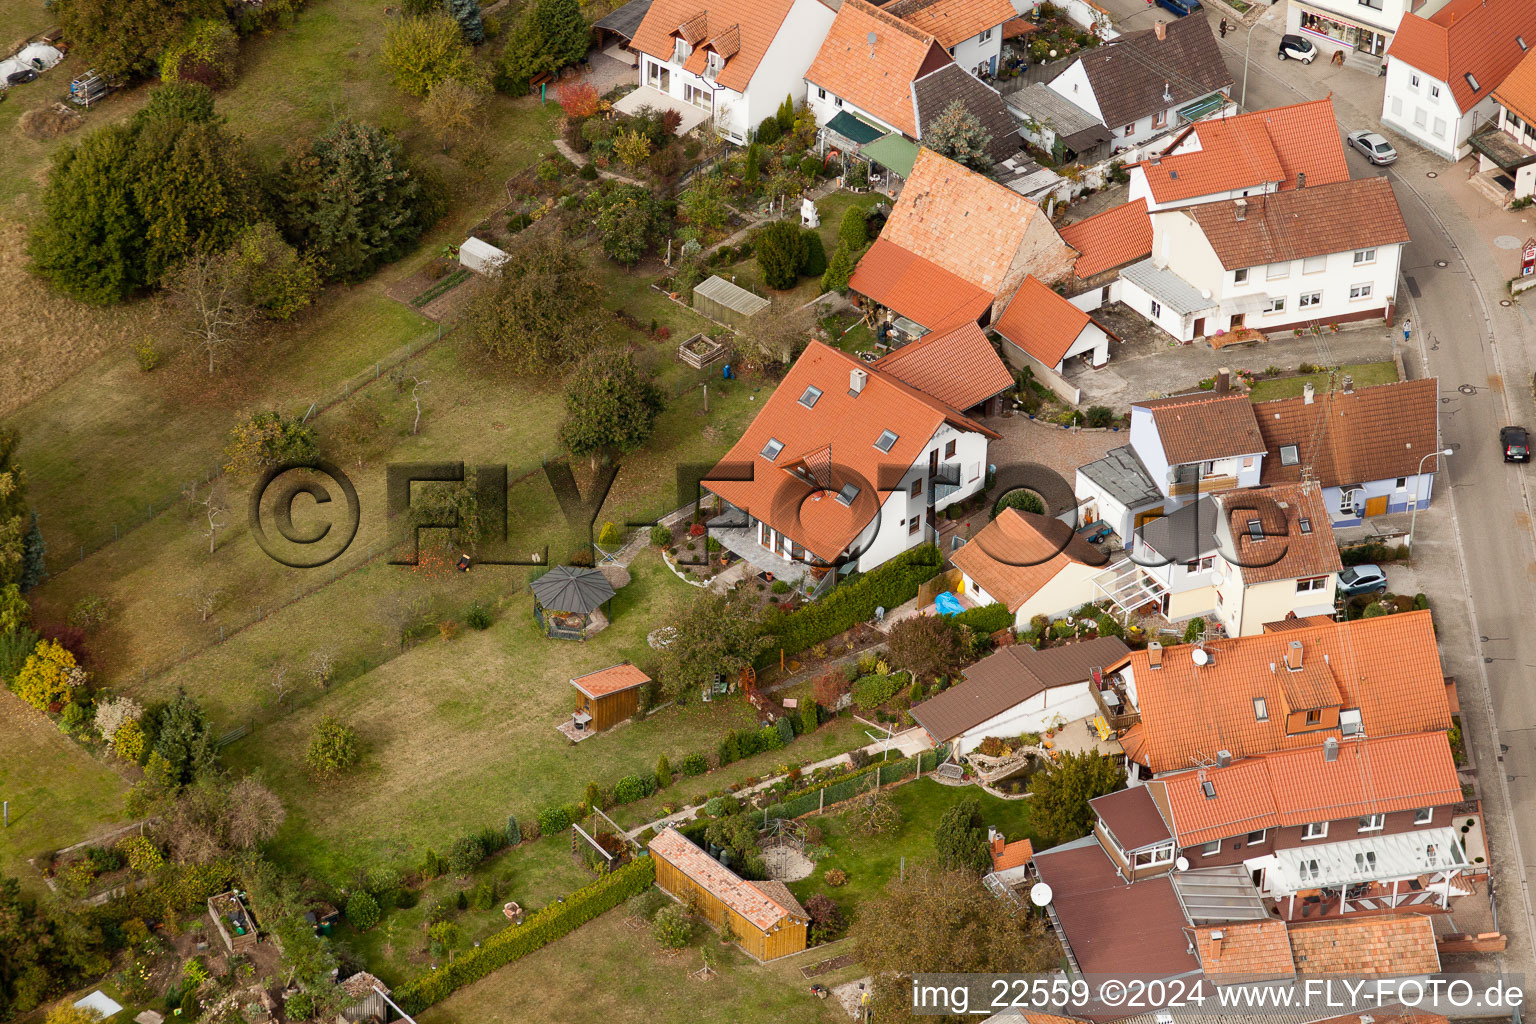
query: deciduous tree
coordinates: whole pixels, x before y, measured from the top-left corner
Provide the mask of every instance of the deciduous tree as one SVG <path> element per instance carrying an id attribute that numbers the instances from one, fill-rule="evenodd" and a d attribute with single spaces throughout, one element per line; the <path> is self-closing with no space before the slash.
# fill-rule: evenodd
<path id="1" fill-rule="evenodd" d="M 966 651 L 958 630 L 941 617 L 925 615 L 903 619 L 891 628 L 888 641 L 889 663 L 896 668 L 903 668 L 913 673 L 915 680 L 926 685 L 939 677 L 951 677 L 960 669 L 966 658 Z"/>
<path id="2" fill-rule="evenodd" d="M 663 690 L 675 699 L 712 681 L 717 674 L 730 678 L 749 665 L 770 642 L 749 597 L 742 590 L 733 590 L 725 596 L 701 590 L 667 624 L 673 631 L 661 653 L 660 679 Z"/>
<path id="3" fill-rule="evenodd" d="M 924 146 L 969 168 L 984 172 L 991 168 L 992 160 L 986 148 L 991 139 L 979 119 L 966 108 L 962 101 L 956 99 L 946 107 L 937 118 L 925 126 L 921 141 Z"/>
<path id="4" fill-rule="evenodd" d="M 38 642 L 33 654 L 29 656 L 13 682 L 12 687 L 18 696 L 39 710 L 46 709 L 52 702 L 69 703 L 75 692 L 86 683 L 86 673 L 77 663 L 74 654 L 54 640 L 43 640 Z"/>
<path id="5" fill-rule="evenodd" d="M 361 757 L 358 739 L 354 730 L 328 714 L 316 724 L 306 755 L 306 763 L 313 776 L 323 780 L 333 780 L 352 768 Z"/>
<path id="6" fill-rule="evenodd" d="M 152 70 L 164 51 L 181 39 L 190 23 L 196 19 L 228 20 L 222 0 L 57 0 L 52 9 L 66 38 L 83 52 L 88 63 L 104 74 L 122 76 L 147 74 Z"/>
<path id="7" fill-rule="evenodd" d="M 524 231 L 509 249 L 508 271 L 475 299 L 466 311 L 464 322 L 473 344 L 520 375 L 559 373 L 598 345 L 603 336 L 607 318 L 602 311 L 598 282 L 584 251 L 557 239 Z"/>
<path id="8" fill-rule="evenodd" d="M 190 25 L 180 40 L 167 48 L 160 60 L 161 78 L 167 82 L 195 82 L 214 89 L 230 84 L 239 72 L 239 39 L 233 26 L 225 18 L 197 20 Z"/>
<path id="9" fill-rule="evenodd" d="M 233 253 L 196 252 L 170 274 L 165 285 L 181 317 L 184 331 L 190 336 L 198 350 L 206 354 L 208 373 L 214 374 L 217 359 L 239 348 L 246 340 L 257 313 L 247 300 L 245 284 Z"/>
<path id="10" fill-rule="evenodd" d="M 403 18 L 394 22 L 387 30 L 380 58 L 392 76 L 396 87 L 407 94 L 419 98 L 426 98 L 434 86 L 451 79 L 472 80 L 481 77 L 459 22 L 442 9 L 424 16 Z"/>
<path id="11" fill-rule="evenodd" d="M 254 413 L 249 419 L 232 429 L 225 450 L 225 471 L 236 474 L 257 473 L 271 466 L 288 463 L 311 466 L 320 455 L 313 430 L 299 420 L 287 418 L 275 411 Z"/>
<path id="12" fill-rule="evenodd" d="M 29 546 L 27 540 L 29 516 L 26 499 L 27 491 L 25 474 L 13 459 L 20 435 L 12 428 L 0 426 L 0 588 L 24 582 Z M 19 592 L 15 596 L 15 601 L 22 601 Z"/>
<path id="13" fill-rule="evenodd" d="M 481 82 L 452 78 L 433 85 L 422 108 L 422 117 L 434 137 L 446 153 L 455 144 L 475 141 L 484 122 L 482 111 L 489 92 Z"/>
<path id="14" fill-rule="evenodd" d="M 233 248 L 235 267 L 244 288 L 244 299 L 264 320 L 287 321 L 311 303 L 320 290 L 320 275 L 313 259 L 300 253 L 286 241 L 272 223 L 265 221 L 250 226 L 237 239 Z"/>
<path id="15" fill-rule="evenodd" d="M 650 374 L 638 366 L 630 352 L 622 349 L 596 351 L 587 357 L 568 380 L 565 398 L 567 417 L 560 429 L 561 442 L 571 454 L 580 457 L 612 456 L 632 452 L 642 447 L 651 436 L 656 418 L 665 407 L 664 396 L 651 380 Z"/>
<path id="16" fill-rule="evenodd" d="M 1114 762 L 1091 751 L 1077 753 L 1063 752 L 1030 779 L 1032 822 L 1041 835 L 1059 844 L 1084 836 L 1093 828 L 1094 815 L 1088 801 L 1124 786 L 1126 772 Z"/>

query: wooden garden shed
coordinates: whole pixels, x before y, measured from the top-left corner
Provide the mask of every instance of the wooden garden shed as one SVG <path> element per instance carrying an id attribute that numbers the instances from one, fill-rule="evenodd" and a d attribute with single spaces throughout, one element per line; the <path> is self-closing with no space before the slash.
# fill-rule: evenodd
<path id="1" fill-rule="evenodd" d="M 637 712 L 640 688 L 652 679 L 628 661 L 571 679 L 572 684 L 578 692 L 575 716 L 578 730 L 600 732 L 620 723 Z"/>
<path id="2" fill-rule="evenodd" d="M 712 276 L 694 288 L 693 297 L 693 309 L 716 321 L 738 327 L 770 307 L 770 301 L 718 276 Z"/>
<path id="3" fill-rule="evenodd" d="M 670 826 L 650 841 L 649 850 L 655 861 L 657 885 L 684 902 L 695 893 L 701 913 L 718 928 L 728 921 L 742 949 L 760 960 L 774 960 L 806 949 L 809 916 L 781 881 L 745 881 Z"/>

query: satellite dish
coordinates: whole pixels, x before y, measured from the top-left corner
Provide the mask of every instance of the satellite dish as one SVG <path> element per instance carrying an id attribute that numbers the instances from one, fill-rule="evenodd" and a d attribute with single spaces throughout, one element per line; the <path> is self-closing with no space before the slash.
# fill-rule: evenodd
<path id="1" fill-rule="evenodd" d="M 1187 871 L 1191 865 L 1186 857 L 1181 856 L 1175 859 L 1175 868 L 1179 871 Z"/>
<path id="2" fill-rule="evenodd" d="M 1209 663 L 1210 659 L 1209 654 L 1203 649 L 1197 648 L 1192 653 L 1192 659 L 1195 665 L 1199 666 L 1203 666 Z"/>
<path id="3" fill-rule="evenodd" d="M 1053 897 L 1052 888 L 1046 883 L 1040 882 L 1031 887 L 1030 894 L 1031 903 L 1039 907 L 1044 907 L 1050 904 Z"/>
<path id="4" fill-rule="evenodd" d="M 1208 288 L 1204 288 L 1201 292 L 1202 297 L 1207 300 L 1212 299 L 1212 291 Z"/>

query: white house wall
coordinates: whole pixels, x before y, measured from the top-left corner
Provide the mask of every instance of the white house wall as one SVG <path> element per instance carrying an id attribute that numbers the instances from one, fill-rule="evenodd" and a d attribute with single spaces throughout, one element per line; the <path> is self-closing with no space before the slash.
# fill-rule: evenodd
<path id="1" fill-rule="evenodd" d="M 1356 492 L 1357 513 L 1350 514 L 1343 511 L 1341 505 L 1343 495 L 1340 487 L 1327 487 L 1323 489 L 1323 498 L 1333 526 L 1337 527 L 1361 525 L 1364 521 L 1364 512 L 1367 500 L 1386 496 L 1388 514 L 1402 512 L 1429 506 L 1432 494 L 1434 474 L 1427 472 L 1421 475 L 1401 478 L 1404 482 L 1400 488 L 1396 478 L 1365 482 L 1363 488 Z"/>
<path id="2" fill-rule="evenodd" d="M 1079 498 L 1079 522 L 1086 525 L 1090 512 L 1096 521 L 1101 520 L 1109 523 L 1117 536 L 1123 539 L 1131 535 L 1134 519 L 1132 510 L 1100 488 L 1079 469 L 1076 474 L 1074 494 Z"/>
<path id="3" fill-rule="evenodd" d="M 677 63 L 660 61 L 651 55 L 641 54 L 637 80 L 641 86 L 652 86 L 683 103 L 689 103 L 684 94 L 685 84 L 712 93 L 713 107 L 699 109 L 708 110 L 718 131 L 738 141 L 744 140 L 747 126 L 746 105 L 742 94 L 709 81 L 685 69 Z M 667 87 L 662 89 L 659 80 L 652 78 L 652 66 L 669 70 Z"/>
<path id="4" fill-rule="evenodd" d="M 1146 469 L 1151 480 L 1166 497 L 1168 489 L 1169 466 L 1151 410 L 1144 407 L 1132 406 L 1129 431 L 1130 444 Z"/>
<path id="5" fill-rule="evenodd" d="M 1154 298 L 1133 282 L 1121 278 L 1120 282 L 1121 288 L 1120 301 L 1176 339 L 1183 341 L 1193 340 L 1193 316 L 1178 313 Z M 1160 312 L 1154 314 L 1152 307 L 1154 300 L 1159 302 Z"/>
<path id="6" fill-rule="evenodd" d="M 1109 336 L 1095 323 L 1090 322 L 1083 329 L 1068 349 L 1058 370 L 1065 365 L 1065 361 L 1087 353 L 1094 368 L 1100 368 L 1108 363 Z"/>
<path id="7" fill-rule="evenodd" d="M 985 486 L 988 438 L 980 433 L 957 430 L 945 423 L 933 436 L 913 465 L 903 477 L 901 490 L 888 496 L 882 505 L 881 513 L 856 543 L 868 545 L 858 557 L 859 571 L 869 571 L 903 551 L 929 540 L 926 519 L 930 452 L 938 451 L 940 467 L 950 464 L 958 467 L 959 489 L 934 504 L 935 513 L 972 495 Z M 914 498 L 910 493 L 910 484 L 916 478 L 923 478 L 922 493 Z M 956 441 L 956 453 L 952 459 L 944 459 L 944 449 L 950 440 Z M 910 532 L 910 523 L 914 518 L 923 524 L 915 534 Z"/>
<path id="8" fill-rule="evenodd" d="M 1097 713 L 1097 706 L 1089 689 L 1089 683 L 1085 681 L 1081 683 L 1047 689 L 963 733 L 956 741 L 962 754 L 971 752 L 987 737 L 1014 738 L 1025 732 L 1044 732 L 1058 716 L 1067 722 L 1073 722 Z"/>
<path id="9" fill-rule="evenodd" d="M 746 125 L 755 127 L 776 111 L 788 94 L 798 106 L 806 99 L 805 74 L 814 60 L 831 27 L 835 12 L 818 0 L 796 0 L 762 58 L 749 84 L 744 117 Z M 825 123 L 819 116 L 818 123 Z"/>
<path id="10" fill-rule="evenodd" d="M 1386 84 L 1381 117 L 1383 124 L 1404 135 L 1425 148 L 1447 159 L 1459 159 L 1470 152 L 1464 141 L 1476 127 L 1497 114 L 1497 106 L 1489 95 L 1464 114 L 1461 110 L 1449 85 L 1395 57 L 1387 60 Z"/>
<path id="11" fill-rule="evenodd" d="M 1071 563 L 1066 565 L 1051 579 L 1017 609 L 1015 615 L 1016 629 L 1026 629 L 1034 615 L 1044 615 L 1053 619 L 1069 614 L 1086 603 L 1091 603 L 1103 597 L 1091 581 L 1107 567 Z"/>
<path id="12" fill-rule="evenodd" d="M 961 41 L 951 50 L 951 55 L 956 64 L 975 75 L 979 66 L 986 65 L 987 74 L 995 75 L 1000 57 L 1002 44 L 1002 33 L 1001 26 L 996 26 L 988 31 Z M 982 36 L 989 36 L 985 41 Z"/>
<path id="13" fill-rule="evenodd" d="M 1103 115 L 1093 91 L 1081 59 L 1075 61 L 1065 70 L 1048 83 L 1048 87 L 1090 113 L 1102 123 Z"/>

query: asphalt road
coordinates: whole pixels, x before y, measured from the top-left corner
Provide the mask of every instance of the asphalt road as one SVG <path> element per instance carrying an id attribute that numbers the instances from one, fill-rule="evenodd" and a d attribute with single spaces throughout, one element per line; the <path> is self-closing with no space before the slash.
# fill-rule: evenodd
<path id="1" fill-rule="evenodd" d="M 1505 818 L 1490 825 L 1500 866 L 1499 914 L 1506 932 L 1521 926 L 1520 959 L 1528 959 L 1533 928 L 1528 880 L 1536 876 L 1536 706 L 1531 683 L 1536 664 L 1536 630 L 1531 627 L 1536 601 L 1536 547 L 1530 493 L 1534 466 L 1506 465 L 1498 444 L 1499 427 L 1513 422 L 1536 426 L 1532 371 L 1536 326 L 1517 302 L 1506 305 L 1509 253 L 1496 253 L 1445 188 L 1464 187 L 1465 167 L 1448 163 L 1384 131 L 1402 154 L 1396 166 L 1376 169 L 1354 150 L 1348 151 L 1352 177 L 1386 174 L 1392 181 L 1412 239 L 1404 254 L 1398 316 L 1412 316 L 1415 328 L 1404 357 L 1423 374 L 1440 378 L 1442 439 L 1456 451 L 1443 465 L 1434 501 L 1443 503 L 1450 484 L 1455 538 L 1423 537 L 1423 543 L 1456 544 L 1461 559 L 1448 558 L 1434 598 L 1441 605 L 1464 598 L 1467 606 L 1440 622 L 1440 642 L 1447 671 L 1457 675 L 1465 725 L 1475 749 L 1486 813 Z M 1304 66 L 1274 58 L 1283 6 L 1255 26 L 1248 72 L 1247 109 L 1262 109 L 1332 94 L 1344 130 L 1364 127 L 1379 130 L 1381 85 L 1356 71 Z M 1237 32 L 1222 43 L 1235 79 L 1242 82 L 1245 33 Z M 1446 628 L 1446 621 L 1470 622 L 1465 631 Z"/>

